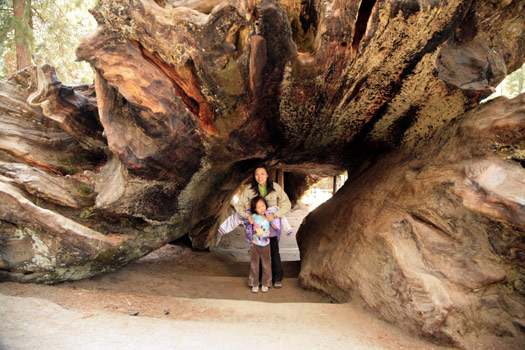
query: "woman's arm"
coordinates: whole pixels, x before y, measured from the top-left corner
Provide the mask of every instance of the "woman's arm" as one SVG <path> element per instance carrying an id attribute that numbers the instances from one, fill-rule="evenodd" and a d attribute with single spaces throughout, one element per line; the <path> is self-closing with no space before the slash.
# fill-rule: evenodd
<path id="1" fill-rule="evenodd" d="M 251 192 L 250 185 L 247 185 L 242 192 L 240 197 L 238 201 L 234 206 L 235 211 L 244 218 L 248 220 L 251 216 L 247 213 L 245 211 L 246 207 L 246 203 L 248 203 L 251 199 Z"/>
<path id="2" fill-rule="evenodd" d="M 278 196 L 279 202 L 279 210 L 273 215 L 276 217 L 281 217 L 283 216 L 290 211 L 291 207 L 291 203 L 287 195 L 281 187 L 276 183 L 274 183 L 274 188 L 278 193 L 277 198 Z"/>

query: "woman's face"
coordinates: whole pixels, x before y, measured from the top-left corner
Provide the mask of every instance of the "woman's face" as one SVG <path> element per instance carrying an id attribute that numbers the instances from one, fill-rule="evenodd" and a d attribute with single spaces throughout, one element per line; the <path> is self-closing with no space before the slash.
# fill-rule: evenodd
<path id="1" fill-rule="evenodd" d="M 256 204 L 255 210 L 258 215 L 264 215 L 264 214 L 266 210 L 266 206 L 263 200 L 259 200 Z"/>
<path id="2" fill-rule="evenodd" d="M 263 168 L 257 168 L 255 171 L 254 175 L 256 180 L 258 184 L 262 185 L 266 185 L 266 180 L 267 182 L 268 175 L 265 169 Z"/>

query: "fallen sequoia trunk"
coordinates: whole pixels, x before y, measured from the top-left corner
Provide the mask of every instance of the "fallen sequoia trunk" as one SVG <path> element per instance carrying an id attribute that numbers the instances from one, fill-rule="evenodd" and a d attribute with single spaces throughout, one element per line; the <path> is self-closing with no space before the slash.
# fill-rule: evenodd
<path id="1" fill-rule="evenodd" d="M 423 141 L 414 148 L 403 148 L 388 154 L 350 179 L 338 193 L 304 220 L 297 237 L 301 253 L 300 283 L 305 287 L 320 290 L 340 301 L 348 300 L 352 294 L 359 295 L 370 309 L 383 318 L 422 334 L 472 348 L 479 342 L 487 342 L 486 333 L 516 337 L 516 346 L 523 343 L 525 283 L 522 275 L 525 225 L 525 173 L 522 155 L 525 142 L 525 94 L 510 101 L 504 98 L 489 102 L 437 131 L 431 139 Z M 505 348 L 501 344 L 493 348 Z"/>
<path id="2" fill-rule="evenodd" d="M 196 249 L 213 248 L 218 239 L 217 228 L 235 192 L 257 162 L 264 161 L 287 170 L 297 198 L 309 176 L 335 175 L 346 168 L 353 178 L 336 197 L 308 219 L 300 233 L 303 262 L 300 282 L 344 301 L 350 293 L 360 294 L 374 312 L 399 324 L 444 341 L 465 344 L 470 336 L 488 324 L 487 333 L 519 336 L 524 328 L 523 301 L 523 186 L 523 147 L 522 97 L 509 102 L 498 100 L 477 110 L 478 103 L 509 73 L 525 62 L 525 25 L 523 1 L 272 1 L 186 1 L 120 0 L 102 1 L 92 13 L 99 23 L 98 31 L 83 41 L 76 55 L 91 64 L 96 73 L 95 87 L 61 85 L 50 66 L 32 67 L 0 83 L 0 277 L 5 280 L 46 283 L 83 278 L 118 268 L 179 237 L 189 235 Z M 490 125 L 481 124 L 506 108 L 514 113 Z M 516 183 L 511 190 L 490 179 L 506 176 Z M 382 257 L 379 264 L 359 265 L 367 256 Z M 500 314 L 498 326 L 486 320 L 488 312 Z"/>

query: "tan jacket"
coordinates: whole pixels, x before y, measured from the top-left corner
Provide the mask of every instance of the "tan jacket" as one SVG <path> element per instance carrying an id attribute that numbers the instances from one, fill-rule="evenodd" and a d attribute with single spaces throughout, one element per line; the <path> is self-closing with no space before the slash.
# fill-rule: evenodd
<path id="1" fill-rule="evenodd" d="M 265 199 L 269 207 L 278 206 L 279 210 L 273 215 L 276 217 L 281 217 L 285 215 L 291 208 L 291 203 L 287 195 L 284 191 L 278 184 L 274 182 L 273 184 L 274 190 L 266 195 Z M 249 208 L 251 199 L 257 196 L 257 193 L 251 188 L 251 184 L 248 184 L 243 191 L 238 202 L 234 206 L 237 213 L 245 218 L 248 218 L 249 214 L 244 211 L 247 208 Z"/>

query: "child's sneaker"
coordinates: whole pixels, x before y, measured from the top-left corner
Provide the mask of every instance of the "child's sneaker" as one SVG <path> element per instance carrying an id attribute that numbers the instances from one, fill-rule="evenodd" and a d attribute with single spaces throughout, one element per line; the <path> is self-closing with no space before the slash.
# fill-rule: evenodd
<path id="1" fill-rule="evenodd" d="M 254 293 L 258 293 L 259 289 L 259 287 L 257 286 L 253 286 L 255 287 L 252 287 L 251 291 Z"/>
<path id="2" fill-rule="evenodd" d="M 262 292 L 267 292 L 268 291 L 268 287 L 266 286 L 262 286 L 261 289 Z"/>

